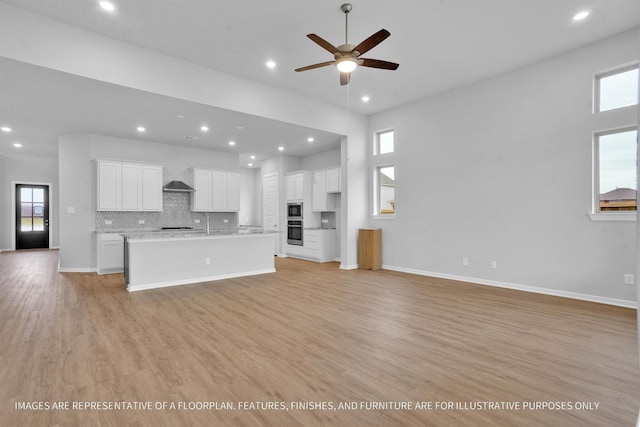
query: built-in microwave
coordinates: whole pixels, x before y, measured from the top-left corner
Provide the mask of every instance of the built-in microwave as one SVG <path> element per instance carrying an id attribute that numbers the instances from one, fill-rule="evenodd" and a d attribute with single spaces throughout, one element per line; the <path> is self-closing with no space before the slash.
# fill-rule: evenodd
<path id="1" fill-rule="evenodd" d="M 290 219 L 301 219 L 303 216 L 303 208 L 302 203 L 288 203 L 287 208 L 287 218 Z"/>

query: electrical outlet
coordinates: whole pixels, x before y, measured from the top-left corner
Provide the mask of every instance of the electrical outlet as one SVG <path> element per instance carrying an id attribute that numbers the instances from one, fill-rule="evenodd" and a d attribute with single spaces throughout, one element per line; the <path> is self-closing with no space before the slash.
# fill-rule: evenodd
<path id="1" fill-rule="evenodd" d="M 112 225 L 112 221 L 110 220 L 106 220 L 104 221 L 105 225 Z"/>
<path id="2" fill-rule="evenodd" d="M 206 257 L 205 260 L 205 265 L 210 265 L 211 263 L 211 259 L 210 257 Z"/>
<path id="3" fill-rule="evenodd" d="M 228 219 L 223 219 L 223 223 L 227 224 L 229 221 Z"/>
<path id="4" fill-rule="evenodd" d="M 199 224 L 200 223 L 200 219 L 194 219 L 194 223 Z"/>
<path id="5" fill-rule="evenodd" d="M 468 258 L 464 257 L 463 259 L 462 257 L 462 263 L 464 266 L 468 266 L 469 265 L 469 261 Z"/>
<path id="6" fill-rule="evenodd" d="M 145 224 L 145 220 L 138 220 L 138 224 L 143 225 L 141 224 Z"/>
<path id="7" fill-rule="evenodd" d="M 492 260 L 491 263 L 491 269 L 497 269 L 497 262 L 494 260 Z"/>
<path id="8" fill-rule="evenodd" d="M 624 274 L 624 283 L 628 285 L 634 285 L 635 283 L 635 279 L 634 274 Z"/>

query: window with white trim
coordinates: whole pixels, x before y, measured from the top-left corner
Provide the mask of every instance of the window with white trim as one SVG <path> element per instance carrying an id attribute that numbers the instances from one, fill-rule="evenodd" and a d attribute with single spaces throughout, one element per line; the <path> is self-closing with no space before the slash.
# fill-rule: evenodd
<path id="1" fill-rule="evenodd" d="M 638 87 L 639 71 L 638 64 L 635 64 L 622 67 L 597 75 L 595 81 L 595 112 L 601 112 L 636 105 L 638 104 Z"/>
<path id="2" fill-rule="evenodd" d="M 376 191 L 376 215 L 391 215 L 395 214 L 395 171 L 393 165 L 387 165 L 383 166 L 378 166 L 376 169 L 375 183 Z"/>
<path id="3" fill-rule="evenodd" d="M 377 218 L 395 218 L 396 207 L 395 196 L 395 133 L 393 129 L 385 129 L 374 134 L 374 141 L 372 161 L 372 170 L 373 174 L 372 183 L 373 216 Z"/>
<path id="4" fill-rule="evenodd" d="M 604 213 L 624 211 L 637 211 L 637 205 L 637 129 L 635 126 L 596 134 L 594 140 L 594 213 Z"/>
<path id="5" fill-rule="evenodd" d="M 394 152 L 394 130 L 387 130 L 376 133 L 376 142 L 374 150 L 374 155 L 379 155 L 386 154 Z"/>

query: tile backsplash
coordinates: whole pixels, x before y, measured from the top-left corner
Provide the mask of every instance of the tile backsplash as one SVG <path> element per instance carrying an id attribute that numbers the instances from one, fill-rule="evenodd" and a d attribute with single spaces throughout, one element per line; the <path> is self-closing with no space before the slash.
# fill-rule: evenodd
<path id="1" fill-rule="evenodd" d="M 206 228 L 206 213 L 190 212 L 190 193 L 172 192 L 163 192 L 163 212 L 100 211 L 96 212 L 95 226 L 97 231 L 107 231 L 130 230 L 143 231 L 154 230 L 164 227 L 183 227 Z M 209 213 L 210 229 L 229 229 L 238 227 L 237 212 L 229 213 Z"/>

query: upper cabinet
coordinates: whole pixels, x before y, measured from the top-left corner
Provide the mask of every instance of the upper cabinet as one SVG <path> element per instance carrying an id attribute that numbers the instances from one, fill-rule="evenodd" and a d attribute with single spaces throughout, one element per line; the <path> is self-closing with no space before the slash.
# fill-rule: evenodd
<path id="1" fill-rule="evenodd" d="M 302 171 L 286 175 L 286 188 L 287 202 L 304 202 L 304 193 L 305 175 L 307 180 L 309 177 L 308 172 Z"/>
<path id="2" fill-rule="evenodd" d="M 327 193 L 341 193 L 341 168 L 335 168 L 334 169 L 330 169 L 326 171 Z"/>
<path id="3" fill-rule="evenodd" d="M 240 210 L 240 177 L 239 173 L 235 172 L 198 168 L 192 168 L 192 181 L 195 191 L 192 196 L 192 211 L 207 212 L 236 212 Z"/>
<path id="4" fill-rule="evenodd" d="M 163 166 L 100 160 L 97 163 L 97 211 L 162 211 Z"/>
<path id="5" fill-rule="evenodd" d="M 333 193 L 340 193 L 340 171 L 339 167 L 334 169 L 313 171 L 312 198 L 312 209 L 317 212 L 328 211 L 335 211 L 335 198 Z"/>

